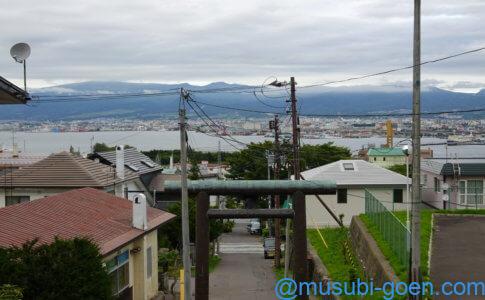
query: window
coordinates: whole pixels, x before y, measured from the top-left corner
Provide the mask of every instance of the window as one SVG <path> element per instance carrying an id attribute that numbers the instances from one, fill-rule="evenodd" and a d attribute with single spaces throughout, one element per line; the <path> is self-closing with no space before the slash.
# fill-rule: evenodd
<path id="1" fill-rule="evenodd" d="M 383 161 L 386 161 L 386 157 L 383 157 Z"/>
<path id="2" fill-rule="evenodd" d="M 152 276 L 152 248 L 150 247 L 148 247 L 146 251 L 147 253 L 147 278 L 151 278 Z"/>
<path id="3" fill-rule="evenodd" d="M 440 181 L 438 177 L 434 177 L 434 191 L 436 192 L 440 192 Z"/>
<path id="4" fill-rule="evenodd" d="M 106 264 L 109 275 L 113 283 L 112 289 L 113 295 L 119 295 L 123 291 L 129 286 L 129 251 L 127 250 L 108 261 Z"/>
<path id="5" fill-rule="evenodd" d="M 403 203 L 403 190 L 401 189 L 394 189 L 393 192 L 393 202 L 396 203 Z"/>
<path id="6" fill-rule="evenodd" d="M 347 203 L 347 189 L 337 189 L 337 203 L 343 203 L 341 204 Z"/>
<path id="7" fill-rule="evenodd" d="M 354 164 L 350 162 L 351 163 L 342 163 L 343 169 L 346 171 L 351 171 L 355 170 L 354 165 Z"/>
<path id="8" fill-rule="evenodd" d="M 483 196 L 484 198 L 483 187 L 484 183 L 483 180 L 461 180 L 459 183 L 459 195 L 461 204 L 474 205 L 483 205 Z"/>
<path id="9" fill-rule="evenodd" d="M 375 161 L 378 159 L 375 157 L 372 159 Z"/>
<path id="10" fill-rule="evenodd" d="M 30 200 L 30 196 L 6 196 L 5 199 L 5 206 L 7 206 L 22 203 L 31 201 Z"/>

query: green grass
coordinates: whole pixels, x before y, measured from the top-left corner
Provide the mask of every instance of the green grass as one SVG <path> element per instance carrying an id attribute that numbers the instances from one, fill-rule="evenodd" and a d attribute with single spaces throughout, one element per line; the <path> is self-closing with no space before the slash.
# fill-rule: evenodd
<path id="1" fill-rule="evenodd" d="M 428 262 L 429 260 L 429 249 L 432 230 L 431 220 L 433 214 L 451 214 L 474 215 L 485 215 L 485 210 L 423 210 L 421 213 L 421 234 L 420 232 L 421 270 L 422 274 L 427 278 L 429 278 Z M 404 281 L 407 279 L 406 267 L 398 260 L 396 255 L 394 254 L 389 245 L 384 239 L 376 227 L 369 218 L 368 219 L 363 213 L 360 217 L 375 240 L 381 250 L 393 268 L 399 278 Z M 397 211 L 393 214 L 406 225 L 406 211 Z"/>
<path id="2" fill-rule="evenodd" d="M 220 262 L 221 260 L 222 259 L 218 256 L 211 256 L 209 260 L 209 273 L 213 272 Z"/>
<path id="3" fill-rule="evenodd" d="M 319 229 L 329 247 L 326 248 L 321 239 L 316 229 L 311 229 L 307 230 L 307 236 L 319 256 L 327 269 L 332 280 L 341 282 L 350 281 L 353 267 L 348 263 L 343 250 L 343 242 L 348 239 L 348 234 L 349 232 L 347 228 L 324 228 Z M 356 275 L 361 278 L 364 278 L 362 269 L 355 256 L 353 256 L 353 259 L 356 264 Z"/>
<path id="4" fill-rule="evenodd" d="M 345 256 L 342 244 L 348 237 L 349 232 L 348 228 L 324 228 L 319 229 L 327 244 L 328 249 L 324 244 L 316 229 L 311 229 L 307 230 L 307 237 L 328 271 L 332 281 L 337 282 L 349 282 L 353 279 L 352 272 L 353 267 L 349 263 Z M 373 295 L 361 296 L 341 296 L 342 299 L 361 299 L 372 300 L 383 299 L 384 294 L 379 292 Z M 365 281 L 364 271 L 354 253 L 351 254 L 356 265 L 355 275 L 361 280 Z M 401 299 L 401 297 L 397 297 L 394 299 Z"/>

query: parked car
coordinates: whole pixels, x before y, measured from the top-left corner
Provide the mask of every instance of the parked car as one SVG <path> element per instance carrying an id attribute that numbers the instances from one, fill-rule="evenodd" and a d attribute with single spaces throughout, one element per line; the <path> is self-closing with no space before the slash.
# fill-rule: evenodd
<path id="1" fill-rule="evenodd" d="M 261 224 L 259 220 L 257 219 L 251 219 L 250 223 L 247 225 L 247 229 L 250 234 L 260 234 L 261 232 Z"/>
<path id="2" fill-rule="evenodd" d="M 265 259 L 270 258 L 274 258 L 275 252 L 275 238 L 273 237 L 268 237 L 270 238 L 265 238 L 263 243 L 264 253 L 264 257 Z"/>

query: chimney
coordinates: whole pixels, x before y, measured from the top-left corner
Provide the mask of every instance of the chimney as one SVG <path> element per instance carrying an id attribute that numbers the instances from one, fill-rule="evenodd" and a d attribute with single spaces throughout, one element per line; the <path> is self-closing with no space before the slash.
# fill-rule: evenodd
<path id="1" fill-rule="evenodd" d="M 125 165 L 124 160 L 124 145 L 120 145 L 116 146 L 116 174 L 119 179 L 123 180 L 125 179 L 124 172 L 125 167 L 123 166 Z"/>
<path id="2" fill-rule="evenodd" d="M 133 204 L 133 218 L 132 222 L 133 227 L 139 229 L 143 230 L 147 230 L 148 226 L 147 215 L 147 209 L 146 198 L 144 194 L 137 194 L 134 198 L 132 202 Z"/>
<path id="3" fill-rule="evenodd" d="M 172 169 L 174 168 L 173 158 L 173 154 L 171 154 L 170 159 L 170 161 L 169 168 Z"/>

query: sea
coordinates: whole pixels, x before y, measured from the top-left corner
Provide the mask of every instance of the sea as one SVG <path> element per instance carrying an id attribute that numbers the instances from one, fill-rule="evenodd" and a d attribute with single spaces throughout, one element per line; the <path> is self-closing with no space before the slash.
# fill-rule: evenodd
<path id="1" fill-rule="evenodd" d="M 155 149 L 172 150 L 179 149 L 180 141 L 180 135 L 178 131 L 113 131 L 91 132 L 19 132 L 1 131 L 0 136 L 0 143 L 4 149 L 12 149 L 13 142 L 17 144 L 19 150 L 29 153 L 41 153 L 48 154 L 68 150 L 72 147 L 82 153 L 89 153 L 94 143 L 104 143 L 111 146 L 121 144 L 133 146 L 142 151 Z M 236 151 L 244 148 L 246 144 L 253 142 L 271 141 L 272 137 L 256 136 L 234 136 L 221 138 L 207 135 L 203 133 L 188 131 L 188 143 L 192 149 L 202 151 L 217 152 L 220 146 L 221 151 Z M 433 145 L 447 142 L 443 139 L 423 137 L 422 140 L 423 148 L 431 148 L 434 152 L 434 157 L 464 158 L 469 157 L 485 157 L 485 146 L 479 145 L 465 145 L 457 146 Z M 333 138 L 302 139 L 300 143 L 313 145 L 331 142 L 339 146 L 348 147 L 353 154 L 363 147 L 370 145 L 378 146 L 385 143 L 385 137 L 357 138 Z M 396 143 L 404 139 L 394 138 Z M 232 138 L 239 142 L 234 142 Z"/>

